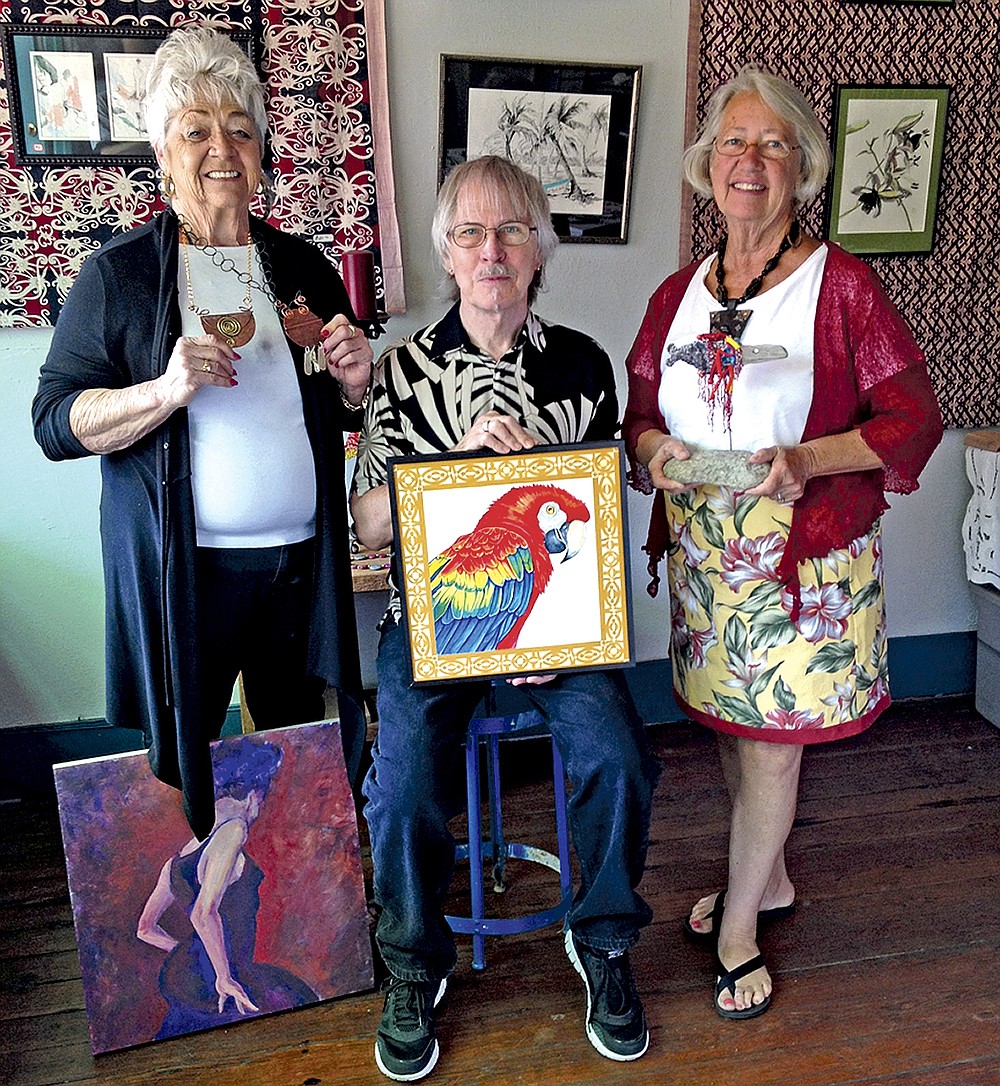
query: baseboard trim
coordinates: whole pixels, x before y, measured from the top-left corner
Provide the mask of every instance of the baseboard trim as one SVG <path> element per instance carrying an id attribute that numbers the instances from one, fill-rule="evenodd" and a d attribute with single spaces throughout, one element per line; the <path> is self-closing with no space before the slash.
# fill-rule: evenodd
<path id="1" fill-rule="evenodd" d="M 51 797 L 55 794 L 52 765 L 144 749 L 143 732 L 139 729 L 120 728 L 110 725 L 103 718 L 0 728 L 0 802 L 22 799 Z M 237 734 L 241 727 L 239 706 L 231 706 L 222 734 Z"/>
<path id="2" fill-rule="evenodd" d="M 0 802 L 51 796 L 54 791 L 52 766 L 59 763 L 143 749 L 142 731 L 112 727 L 101 719 L 0 728 Z M 894 700 L 969 694 L 975 691 L 976 631 L 889 639 L 890 682 Z M 672 676 L 669 660 L 643 661 L 626 670 L 626 678 L 642 720 L 647 724 L 683 720 L 683 715 L 672 696 Z M 240 732 L 239 706 L 232 706 L 229 711 L 223 735 Z"/>

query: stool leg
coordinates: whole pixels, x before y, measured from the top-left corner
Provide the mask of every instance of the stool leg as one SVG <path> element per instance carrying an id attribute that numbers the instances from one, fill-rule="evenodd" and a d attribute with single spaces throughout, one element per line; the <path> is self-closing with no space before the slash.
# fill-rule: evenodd
<path id="1" fill-rule="evenodd" d="M 490 838 L 492 847 L 493 869 L 493 892 L 502 894 L 505 890 L 505 863 L 507 856 L 507 847 L 503 832 L 501 798 L 499 751 L 499 737 L 495 734 L 488 737 L 488 756 L 487 765 L 490 817 Z"/>
<path id="2" fill-rule="evenodd" d="M 479 752 L 478 737 L 471 734 L 467 737 L 466 748 L 467 797 L 470 893 L 471 897 L 471 916 L 477 927 L 484 920 L 484 905 L 483 894 L 481 802 L 479 778 Z M 485 970 L 485 938 L 481 932 L 474 932 L 472 937 L 473 949 L 472 967 L 477 970 Z"/>
<path id="3" fill-rule="evenodd" d="M 553 756 L 553 773 L 555 808 L 559 859 L 560 863 L 560 883 L 563 899 L 568 900 L 572 893 L 572 887 L 570 863 L 565 773 L 563 762 L 554 738 L 552 742 Z"/>

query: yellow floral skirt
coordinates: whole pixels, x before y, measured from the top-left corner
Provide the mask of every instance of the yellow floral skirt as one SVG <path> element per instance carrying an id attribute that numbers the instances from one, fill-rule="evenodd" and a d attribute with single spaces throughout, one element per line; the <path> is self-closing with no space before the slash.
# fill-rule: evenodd
<path id="1" fill-rule="evenodd" d="M 793 508 L 768 499 L 736 495 L 731 489 L 704 485 L 690 492 L 665 496 L 670 533 L 667 561 L 671 601 L 671 651 L 676 699 L 689 717 L 716 730 L 765 741 L 804 744 L 843 738 L 864 731 L 889 704 L 880 523 L 844 548 L 798 564 L 802 609 L 793 624 L 790 588 L 778 581 L 777 570 L 787 539 Z"/>

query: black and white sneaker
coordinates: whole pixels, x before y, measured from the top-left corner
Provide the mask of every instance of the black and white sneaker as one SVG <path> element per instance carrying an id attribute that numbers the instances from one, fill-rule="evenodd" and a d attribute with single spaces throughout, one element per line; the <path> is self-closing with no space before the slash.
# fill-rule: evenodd
<path id="1" fill-rule="evenodd" d="M 382 1018 L 377 1031 L 375 1058 L 379 1070 L 390 1079 L 402 1082 L 415 1081 L 430 1073 L 438 1060 L 439 1046 L 435 1033 L 433 1010 L 444 996 L 447 980 L 420 982 L 390 977 L 386 993 Z"/>
<path id="2" fill-rule="evenodd" d="M 595 950 L 575 939 L 571 930 L 566 930 L 565 946 L 568 957 L 586 985 L 588 997 L 586 1032 L 591 1044 L 604 1056 L 615 1061 L 630 1061 L 640 1058 L 648 1048 L 649 1036 L 643 1008 L 637 993 L 627 952 L 611 956 L 606 952 Z"/>

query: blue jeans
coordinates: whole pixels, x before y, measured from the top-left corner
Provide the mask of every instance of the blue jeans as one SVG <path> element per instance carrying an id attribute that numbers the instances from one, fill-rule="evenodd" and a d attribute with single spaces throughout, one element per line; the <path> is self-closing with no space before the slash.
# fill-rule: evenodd
<path id="1" fill-rule="evenodd" d="M 379 731 L 373 747 L 373 764 L 363 785 L 373 855 L 375 900 L 381 911 L 375 935 L 385 964 L 393 975 L 410 981 L 444 977 L 455 967 L 456 955 L 453 935 L 445 920 L 443 906 L 455 864 L 455 842 L 447 823 L 462 809 L 464 792 L 463 744 L 469 721 L 489 684 L 487 680 L 412 686 L 406 630 L 389 620 L 383 630 L 377 662 Z M 645 865 L 652 794 L 659 769 L 646 747 L 643 729 L 620 671 L 566 673 L 543 685 L 520 687 L 544 716 L 560 750 L 572 787 L 568 806 L 570 827 L 582 877 L 566 921 L 581 941 L 597 949 L 622 950 L 636 943 L 639 928 L 649 923 L 652 912 L 636 890 Z"/>

